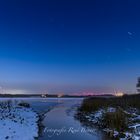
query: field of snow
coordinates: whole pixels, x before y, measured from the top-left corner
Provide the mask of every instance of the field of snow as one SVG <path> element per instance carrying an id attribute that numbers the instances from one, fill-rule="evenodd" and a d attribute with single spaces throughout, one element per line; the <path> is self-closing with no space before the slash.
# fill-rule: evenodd
<path id="1" fill-rule="evenodd" d="M 20 106 L 16 103 L 10 101 L 6 101 L 4 102 L 0 102 L 0 136 L 0 140 L 33 140 L 38 137 L 38 126 L 37 122 L 39 118 L 38 117 L 37 113 L 35 113 L 32 109 L 28 107 Z"/>

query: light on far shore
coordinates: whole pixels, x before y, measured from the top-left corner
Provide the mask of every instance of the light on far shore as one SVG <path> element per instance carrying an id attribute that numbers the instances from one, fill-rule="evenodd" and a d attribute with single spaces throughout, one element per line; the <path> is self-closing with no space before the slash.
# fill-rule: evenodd
<path id="1" fill-rule="evenodd" d="M 56 96 L 59 98 L 60 98 L 64 96 L 64 95 L 65 94 L 61 93 Z"/>
<path id="2" fill-rule="evenodd" d="M 122 92 L 117 92 L 116 91 L 115 96 L 120 97 L 121 97 L 125 94 Z"/>

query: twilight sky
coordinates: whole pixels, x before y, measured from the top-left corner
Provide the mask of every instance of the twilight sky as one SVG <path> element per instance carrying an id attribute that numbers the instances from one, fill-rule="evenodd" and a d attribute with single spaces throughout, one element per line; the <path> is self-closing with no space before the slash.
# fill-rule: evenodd
<path id="1" fill-rule="evenodd" d="M 68 93 L 73 93 L 92 92 L 96 93 L 111 92 L 115 90 L 132 92 L 136 90 L 135 85 L 136 85 L 137 77 L 140 76 L 140 4 L 139 0 L 11 0 L 1 0 L 0 3 L 0 86 L 0 90 L 9 93 L 43 93 L 41 92 L 57 93 L 61 92 Z"/>

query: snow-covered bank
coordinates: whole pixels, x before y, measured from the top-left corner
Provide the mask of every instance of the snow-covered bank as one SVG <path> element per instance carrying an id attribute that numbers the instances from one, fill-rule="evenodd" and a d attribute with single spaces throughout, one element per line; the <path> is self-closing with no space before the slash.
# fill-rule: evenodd
<path id="1" fill-rule="evenodd" d="M 31 108 L 23 106 L 19 106 L 19 104 L 14 102 L 8 101 L 4 101 L 6 102 L 0 102 L 0 136 L 0 140 L 7 140 L 5 139 L 14 140 L 33 140 L 38 137 L 38 130 L 39 132 L 38 126 L 38 122 L 39 118 L 36 112 L 34 112 Z"/>
<path id="2" fill-rule="evenodd" d="M 116 108 L 112 107 L 107 107 L 109 108 L 103 108 L 93 112 L 87 113 L 82 112 L 78 112 L 78 114 L 77 118 L 83 121 L 88 123 L 88 125 L 95 125 L 100 127 L 105 132 L 115 139 L 126 140 L 140 140 L 140 116 L 137 109 L 136 108 L 132 108 L 128 110 L 119 109 L 122 112 L 118 112 L 122 114 L 117 114 L 118 109 Z M 127 120 L 127 123 L 126 128 L 122 128 L 124 127 L 122 126 L 121 125 L 122 129 L 117 130 L 119 129 L 117 128 L 115 128 L 120 124 L 116 124 L 116 127 L 114 123 L 117 123 L 120 121 L 117 122 L 117 119 L 122 119 L 121 121 L 124 121 Z M 123 115 L 124 115 L 124 120 L 122 118 L 117 118 L 121 116 Z M 113 124 L 111 125 L 110 126 L 108 122 L 112 123 Z M 109 116 L 115 117 L 114 118 L 114 119 L 110 117 Z M 107 118 L 106 116 L 107 114 Z M 119 116 L 117 115 L 121 115 Z"/>

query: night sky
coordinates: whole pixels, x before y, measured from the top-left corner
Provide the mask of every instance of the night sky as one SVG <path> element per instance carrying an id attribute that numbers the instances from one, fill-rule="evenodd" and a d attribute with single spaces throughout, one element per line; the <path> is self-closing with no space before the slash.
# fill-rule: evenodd
<path id="1" fill-rule="evenodd" d="M 0 86 L 1 91 L 3 90 L 8 93 L 42 93 L 46 92 L 51 93 L 58 93 L 62 92 L 67 93 L 81 93 L 85 92 L 102 93 L 115 92 L 113 90 L 134 92 L 136 90 L 135 86 L 137 81 L 137 77 L 140 76 L 140 0 L 1 0 L 0 3 Z"/>

